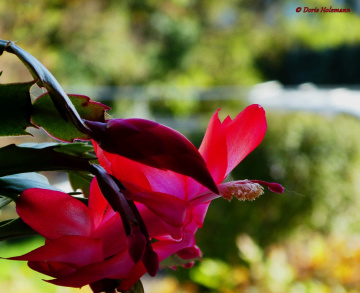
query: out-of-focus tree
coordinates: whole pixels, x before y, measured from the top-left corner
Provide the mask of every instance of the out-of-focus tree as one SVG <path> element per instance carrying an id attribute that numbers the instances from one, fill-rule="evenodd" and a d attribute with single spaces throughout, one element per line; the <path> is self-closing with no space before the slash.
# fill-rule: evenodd
<path id="1" fill-rule="evenodd" d="M 326 13 L 308 14 L 295 12 L 296 3 L 292 1 L 236 1 L 232 0 L 216 1 L 205 0 L 139 1 L 60 0 L 50 1 L 5 0 L 0 3 L 0 31 L 2 38 L 17 41 L 28 51 L 40 53 L 41 61 L 65 84 L 127 85 L 155 83 L 161 85 L 165 84 L 210 86 L 217 85 L 249 85 L 280 76 L 288 52 L 305 49 L 315 51 L 333 48 L 343 45 L 352 46 L 360 41 L 359 26 L 360 20 L 354 10 L 347 14 L 334 14 Z M 319 1 L 304 1 L 300 5 L 312 7 L 325 5 Z M 6 69 L 3 78 L 7 78 Z"/>

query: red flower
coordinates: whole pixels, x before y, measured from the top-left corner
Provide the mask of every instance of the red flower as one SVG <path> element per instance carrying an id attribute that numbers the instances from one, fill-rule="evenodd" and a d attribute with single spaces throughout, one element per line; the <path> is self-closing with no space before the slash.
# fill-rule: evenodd
<path id="1" fill-rule="evenodd" d="M 161 218 L 161 224 L 147 226 L 149 231 L 159 239 L 181 240 L 187 232 L 193 234 L 202 226 L 206 212 L 211 200 L 221 196 L 229 200 L 234 196 L 241 200 L 247 199 L 251 200 L 263 193 L 261 184 L 268 186 L 270 190 L 279 193 L 283 192 L 283 187 L 276 183 L 271 183 L 255 180 L 246 180 L 222 183 L 231 171 L 235 167 L 255 148 L 259 145 L 265 134 L 267 126 L 265 113 L 262 107 L 258 105 L 250 105 L 233 120 L 228 116 L 222 123 L 218 116 L 218 110 L 212 117 L 199 151 L 206 163 L 208 169 L 219 190 L 220 195 L 206 188 L 191 178 L 174 172 L 157 169 L 130 160 L 126 157 L 106 152 L 94 142 L 94 147 L 100 163 L 108 172 L 120 180 L 129 191 L 125 194 L 128 198 L 140 203 L 147 209 Z M 200 251 L 196 246 L 188 247 L 183 246 L 183 250 L 178 253 L 183 259 L 189 259 L 200 255 Z"/>
<path id="2" fill-rule="evenodd" d="M 47 281 L 60 286 L 81 287 L 89 284 L 95 292 L 109 291 L 109 287 L 113 290 L 120 285 L 122 290 L 129 290 L 146 271 L 144 264 L 140 261 L 135 264 L 128 251 L 125 231 L 119 213 L 114 212 L 101 193 L 95 178 L 91 186 L 88 208 L 85 204 L 65 193 L 42 189 L 29 189 L 23 192 L 16 202 L 17 211 L 21 219 L 41 235 L 46 238 L 45 245 L 38 248 L 22 256 L 10 258 L 14 260 L 27 260 L 30 268 L 56 279 Z M 160 261 L 179 251 L 184 246 L 190 246 L 194 244 L 194 237 L 188 232 L 181 241 L 158 241 L 151 246 L 157 254 Z M 143 209 L 141 212 L 146 220 L 152 222 L 157 221 Z M 153 237 L 151 231 L 149 236 Z"/>
<path id="3" fill-rule="evenodd" d="M 263 192 L 259 183 L 268 186 L 272 191 L 282 193 L 281 185 L 254 180 L 246 180 L 222 183 L 233 168 L 238 164 L 262 141 L 267 127 L 264 110 L 258 104 L 247 107 L 233 121 L 229 116 L 221 123 L 216 112 L 212 117 L 199 151 L 203 159 L 194 159 L 180 165 L 184 168 L 191 168 L 193 162 L 197 167 L 193 168 L 198 171 L 198 163 L 202 160 L 206 163 L 206 173 L 211 174 L 211 180 L 217 184 L 216 188 L 209 189 L 201 184 L 201 180 L 189 175 L 192 171 L 178 172 L 151 167 L 145 154 L 156 162 L 166 165 L 169 158 L 165 154 L 180 154 L 178 146 L 172 145 L 174 141 L 163 127 L 150 124 L 154 129 L 139 135 L 145 139 L 150 132 L 152 138 L 159 137 L 161 144 L 154 142 L 157 146 L 162 144 L 164 148 L 175 148 L 175 152 L 144 152 L 138 157 L 132 154 L 131 147 L 143 142 L 138 138 L 131 139 L 132 135 L 125 135 L 125 148 L 115 139 L 115 145 L 120 147 L 119 154 L 126 150 L 123 157 L 117 154 L 113 148 L 110 154 L 93 142 L 100 163 L 110 174 L 119 179 L 126 189 L 122 191 L 128 200 L 136 201 L 136 207 L 146 227 L 145 237 L 158 240 L 150 244 L 160 262 L 176 253 L 180 258 L 190 261 L 185 267 L 191 267 L 191 259 L 201 256 L 201 251 L 195 244 L 194 233 L 202 226 L 210 201 L 220 196 L 230 199 L 234 196 L 242 200 L 255 198 Z M 94 292 L 130 289 L 147 270 L 139 251 L 144 250 L 131 247 L 132 240 L 128 242 L 131 232 L 125 231 L 126 227 L 119 214 L 114 212 L 102 195 L 95 179 L 91 186 L 88 207 L 72 197 L 60 192 L 38 189 L 29 189 L 22 193 L 17 202 L 17 212 L 24 222 L 46 238 L 45 245 L 27 254 L 12 259 L 29 261 L 29 267 L 56 279 L 48 281 L 61 286 L 80 287 L 89 283 Z M 105 181 L 111 178 L 105 174 L 103 178 L 99 175 L 99 179 L 104 180 L 103 191 L 111 185 Z M 135 120 L 142 130 L 149 122 Z M 140 152 L 147 148 L 140 147 L 136 150 Z M 115 193 L 110 199 L 117 198 Z M 219 190 L 220 195 L 213 192 Z M 165 137 L 170 137 L 169 143 Z M 181 161 L 186 157 L 180 156 Z M 122 216 L 128 214 L 120 212 Z"/>

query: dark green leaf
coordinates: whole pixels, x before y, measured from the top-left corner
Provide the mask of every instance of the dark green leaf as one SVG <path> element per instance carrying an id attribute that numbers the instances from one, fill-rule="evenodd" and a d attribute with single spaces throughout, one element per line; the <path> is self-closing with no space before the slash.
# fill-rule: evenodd
<path id="1" fill-rule="evenodd" d="M 81 132 L 69 121 L 64 121 L 55 107 L 49 95 L 48 94 L 44 94 L 37 99 L 33 104 L 33 113 L 31 117 L 32 122 L 38 126 L 42 127 L 47 133 L 57 139 L 68 142 L 73 142 L 74 139 L 89 140 L 89 136 Z M 71 101 L 82 118 L 87 120 L 103 122 L 104 120 L 105 111 L 109 109 L 108 107 L 99 103 L 91 101 L 89 97 L 77 95 L 68 95 Z"/>
<path id="2" fill-rule="evenodd" d="M 7 52 L 15 54 L 24 64 L 28 69 L 34 78 L 38 80 L 37 84 L 41 87 L 45 87 L 47 90 L 56 108 L 59 112 L 62 117 L 66 122 L 68 118 L 82 133 L 88 133 L 88 129 L 85 125 L 66 94 L 63 89 L 58 82 L 50 72 L 35 58 L 30 54 L 10 41 L 0 40 L 0 48 L 3 48 Z"/>
<path id="3" fill-rule="evenodd" d="M 33 126 L 30 121 L 30 119 L 32 108 L 31 102 L 30 91 L 31 86 L 36 82 L 34 81 L 26 83 L 6 84 L 0 84 L 0 136 L 7 136 L 30 135 L 25 129 L 30 126 Z"/>
<path id="4" fill-rule="evenodd" d="M 92 145 L 85 142 L 67 143 L 48 142 L 46 143 L 24 143 L 17 146 L 23 148 L 42 149 L 49 148 L 53 147 L 55 151 L 66 154 L 83 158 L 94 159 L 97 157 L 93 154 L 88 153 L 90 152 L 94 152 L 94 149 Z"/>
<path id="5" fill-rule="evenodd" d="M 89 170 L 89 159 L 70 155 L 57 150 L 61 150 L 62 144 L 55 144 L 57 145 L 49 144 L 28 144 L 21 146 L 17 146 L 13 144 L 2 148 L 0 148 L 0 177 L 13 174 L 30 172 L 62 170 L 69 171 L 67 170 L 84 171 Z"/>
<path id="6" fill-rule="evenodd" d="M 46 177 L 37 173 L 23 173 L 21 174 L 17 174 L 6 176 L 0 177 L 0 194 L 15 200 L 20 193 L 25 190 L 31 188 L 39 188 L 55 190 L 60 190 L 50 185 Z"/>
<path id="7" fill-rule="evenodd" d="M 88 152 L 94 152 L 94 149 L 92 144 L 77 142 L 79 143 L 63 144 L 62 143 L 61 147 L 56 148 L 56 152 L 57 151 L 71 155 L 83 157 L 83 158 L 96 159 L 96 158 L 95 154 L 91 154 Z"/>
<path id="8" fill-rule="evenodd" d="M 12 199 L 5 197 L 0 196 L 0 209 L 4 207 L 13 201 L 12 200 Z"/>
<path id="9" fill-rule="evenodd" d="M 36 235 L 37 233 L 27 225 L 19 218 L 15 219 L 7 220 L 0 222 L 0 241 L 7 240 L 19 237 L 27 236 L 32 235 Z"/>
<path id="10" fill-rule="evenodd" d="M 144 293 L 144 290 L 141 280 L 138 280 L 131 289 L 126 291 L 121 291 L 124 293 Z"/>
<path id="11" fill-rule="evenodd" d="M 76 172 L 72 171 L 67 173 L 69 174 L 68 175 L 71 186 L 72 187 L 74 191 L 78 189 L 80 189 L 83 193 L 85 197 L 88 197 L 89 195 L 90 184 L 94 176 L 87 172 L 82 171 Z"/>

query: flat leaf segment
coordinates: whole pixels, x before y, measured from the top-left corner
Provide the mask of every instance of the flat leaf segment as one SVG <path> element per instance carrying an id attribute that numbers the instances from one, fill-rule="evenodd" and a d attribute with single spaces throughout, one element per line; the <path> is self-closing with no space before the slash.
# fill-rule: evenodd
<path id="1" fill-rule="evenodd" d="M 43 128 L 48 134 L 57 139 L 68 142 L 72 142 L 76 139 L 84 140 L 88 140 L 91 138 L 86 134 L 81 132 L 69 121 L 65 121 L 58 112 L 49 95 L 50 94 L 44 94 L 35 100 L 33 104 L 33 112 L 31 118 L 32 123 Z M 93 121 L 104 122 L 105 111 L 110 108 L 100 103 L 91 101 L 89 97 L 78 95 L 69 95 L 69 98 L 78 112 L 82 119 Z"/>
<path id="2" fill-rule="evenodd" d="M 53 171 L 62 170 L 66 171 L 70 170 L 75 171 L 88 171 L 90 166 L 88 155 L 86 154 L 82 157 L 70 155 L 66 151 L 67 145 L 59 144 L 49 144 L 46 143 L 42 144 L 25 144 L 18 146 L 12 144 L 2 148 L 0 148 L 0 177 L 20 173 L 44 171 Z M 81 144 L 79 144 L 79 148 L 81 148 Z"/>
<path id="3" fill-rule="evenodd" d="M 26 83 L 0 84 L 0 136 L 7 136 L 30 135 L 26 130 L 27 127 L 32 126 L 30 120 L 32 109 L 30 94 L 30 90 L 31 86 L 36 82 L 34 81 Z"/>

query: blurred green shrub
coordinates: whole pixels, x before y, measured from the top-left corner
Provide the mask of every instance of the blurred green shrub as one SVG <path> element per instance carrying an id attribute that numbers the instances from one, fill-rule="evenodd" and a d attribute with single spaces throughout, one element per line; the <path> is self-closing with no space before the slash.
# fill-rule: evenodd
<path id="1" fill-rule="evenodd" d="M 318 233 L 300 234 L 290 239 L 283 240 L 281 243 L 269 245 L 265 250 L 260 247 L 247 235 L 239 235 L 236 242 L 239 256 L 246 260 L 246 264 L 230 264 L 219 259 L 206 258 L 189 272 L 192 282 L 179 283 L 171 277 L 164 278 L 160 284 L 172 284 L 160 292 L 167 293 L 174 293 L 178 292 L 189 293 L 207 292 L 232 293 L 236 292 L 251 293 L 298 293 L 302 292 L 311 293 L 326 293 L 333 292 L 354 293 L 360 290 L 359 264 L 360 258 L 360 242 L 358 236 L 348 237 L 340 234 L 336 235 L 325 236 Z"/>

